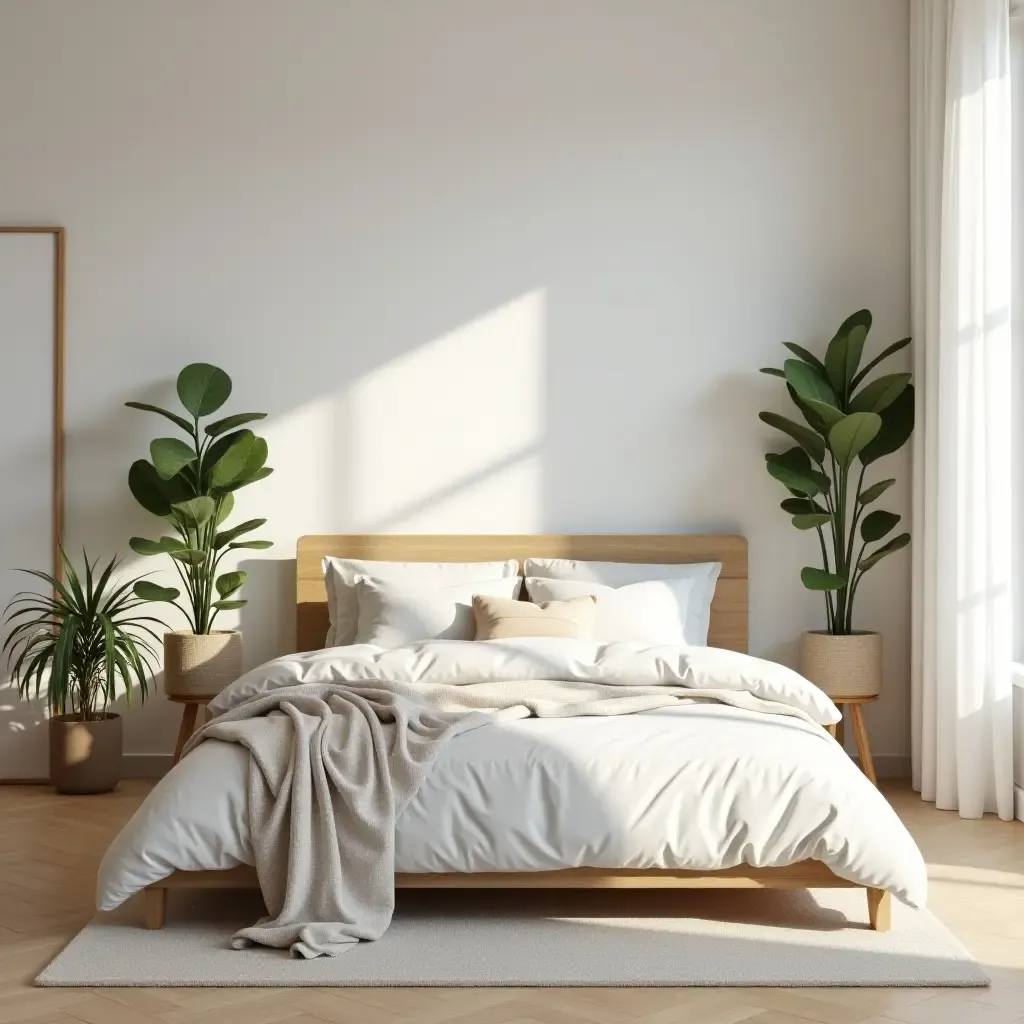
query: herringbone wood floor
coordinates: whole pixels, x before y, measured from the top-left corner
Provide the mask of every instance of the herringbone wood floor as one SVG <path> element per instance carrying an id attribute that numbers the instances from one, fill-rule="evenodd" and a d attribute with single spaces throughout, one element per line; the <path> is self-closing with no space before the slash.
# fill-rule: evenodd
<path id="1" fill-rule="evenodd" d="M 993 820 L 967 821 L 924 805 L 906 786 L 893 788 L 888 794 L 921 845 L 932 871 L 931 907 L 986 966 L 995 983 L 988 990 L 794 990 L 716 989 L 410 990 L 127 989 L 61 990 L 31 988 L 31 979 L 90 917 L 95 868 L 105 847 L 148 790 L 148 783 L 129 781 L 115 795 L 87 798 L 58 797 L 43 787 L 0 787 L 0 1023 L 47 1024 L 144 1024 L 148 1022 L 250 1024 L 335 1022 L 339 1024 L 648 1024 L 807 1024 L 879 1024 L 896 1021 L 924 1024 L 1007 1024 L 1024 1021 L 1024 825 Z"/>

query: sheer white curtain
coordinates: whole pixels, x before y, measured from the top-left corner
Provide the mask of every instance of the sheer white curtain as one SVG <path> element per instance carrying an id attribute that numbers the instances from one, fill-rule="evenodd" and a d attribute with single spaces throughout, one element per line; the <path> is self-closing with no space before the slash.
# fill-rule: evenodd
<path id="1" fill-rule="evenodd" d="M 1005 819 L 1013 818 L 1012 689 L 1011 363 L 1010 304 L 1011 143 L 1008 0 L 911 0 L 911 202 L 914 362 L 919 406 L 914 442 L 912 711 L 914 784 L 925 799 L 970 818 L 992 810 Z"/>

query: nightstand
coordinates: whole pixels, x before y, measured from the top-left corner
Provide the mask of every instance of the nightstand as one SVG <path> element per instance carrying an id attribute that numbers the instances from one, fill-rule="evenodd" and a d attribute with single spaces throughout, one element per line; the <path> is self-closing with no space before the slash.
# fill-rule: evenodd
<path id="1" fill-rule="evenodd" d="M 206 697 L 183 697 L 167 696 L 169 701 L 183 705 L 182 717 L 174 752 L 173 763 L 176 764 L 180 759 L 183 747 L 194 731 L 200 707 L 205 707 L 214 698 Z"/>
<path id="2" fill-rule="evenodd" d="M 844 719 L 829 729 L 842 746 L 844 739 L 845 710 L 848 705 L 861 767 L 870 781 L 877 786 L 877 781 L 865 723 L 863 716 L 863 705 L 878 700 L 877 695 L 864 697 L 831 697 L 832 701 L 844 715 Z"/>

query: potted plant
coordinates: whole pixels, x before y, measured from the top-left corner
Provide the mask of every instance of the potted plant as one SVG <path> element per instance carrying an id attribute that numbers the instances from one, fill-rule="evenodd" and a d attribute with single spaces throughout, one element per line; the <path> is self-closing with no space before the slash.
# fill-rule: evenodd
<path id="1" fill-rule="evenodd" d="M 272 541 L 239 539 L 264 525 L 266 519 L 251 519 L 229 528 L 225 524 L 234 507 L 234 492 L 269 475 L 267 442 L 242 425 L 265 418 L 265 413 L 236 413 L 200 426 L 200 420 L 220 410 L 231 394 L 232 380 L 223 370 L 205 363 L 187 365 L 178 376 L 175 390 L 188 417 L 150 404 L 128 401 L 128 407 L 156 413 L 175 424 L 187 438 L 161 437 L 150 443 L 151 460 L 138 460 L 129 468 L 129 488 L 141 506 L 171 525 L 175 535 L 152 540 L 133 536 L 129 545 L 138 555 L 168 555 L 182 583 L 183 591 L 142 580 L 135 584 L 135 595 L 145 600 L 173 603 L 185 614 L 189 629 L 168 632 L 164 638 L 164 692 L 171 697 L 212 697 L 242 673 L 241 633 L 213 628 L 219 612 L 241 608 L 248 602 L 237 597 L 247 578 L 243 571 L 219 572 L 222 559 L 232 550 L 270 548 Z"/>
<path id="2" fill-rule="evenodd" d="M 39 697 L 44 688 L 49 709 L 49 756 L 51 780 L 59 793 L 92 794 L 111 791 L 121 779 L 122 719 L 105 708 L 116 697 L 118 682 L 123 685 L 127 707 L 132 707 L 133 685 L 137 683 L 142 701 L 147 693 L 147 674 L 157 653 L 147 638 L 159 639 L 148 623 L 158 623 L 156 618 L 135 614 L 142 602 L 133 592 L 133 580 L 115 585 L 112 578 L 119 561 L 113 559 L 101 570 L 85 556 L 84 580 L 61 551 L 66 583 L 40 570 L 21 570 L 44 580 L 52 589 L 52 595 L 21 591 L 6 606 L 5 624 L 12 627 L 2 649 L 11 653 L 11 676 L 22 697 Z"/>
<path id="3" fill-rule="evenodd" d="M 760 412 L 760 419 L 797 443 L 782 453 L 765 455 L 768 472 L 791 492 L 781 504 L 798 530 L 813 530 L 818 534 L 822 565 L 803 567 L 800 578 L 807 589 L 824 593 L 827 629 L 803 634 L 802 672 L 832 697 L 877 696 L 882 684 L 880 634 L 854 629 L 853 606 L 863 576 L 883 559 L 910 544 L 909 532 L 889 537 L 901 519 L 898 514 L 871 506 L 896 482 L 892 477 L 866 483 L 866 471 L 879 459 L 898 450 L 908 441 L 914 427 L 914 392 L 910 373 L 889 373 L 867 380 L 874 367 L 911 343 L 909 338 L 893 343 L 861 369 L 861 357 L 872 320 L 869 310 L 861 310 L 847 318 L 829 344 L 823 361 L 798 344 L 785 344 L 795 358 L 785 360 L 782 369 L 764 368 L 761 372 L 785 379 L 788 394 L 805 422 L 801 423 L 772 412 Z"/>

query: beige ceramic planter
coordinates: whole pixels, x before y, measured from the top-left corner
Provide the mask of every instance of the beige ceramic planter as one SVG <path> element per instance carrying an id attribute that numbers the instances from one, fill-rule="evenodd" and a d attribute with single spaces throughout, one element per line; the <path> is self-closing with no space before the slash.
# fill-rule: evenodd
<path id="1" fill-rule="evenodd" d="M 92 720 L 84 721 L 73 715 L 58 715 L 49 719 L 49 750 L 50 778 L 58 793 L 83 795 L 109 792 L 115 788 L 121 777 L 122 755 L 122 718 L 114 713 L 105 713 Z"/>
<path id="2" fill-rule="evenodd" d="M 207 635 L 198 635 L 188 631 L 171 631 L 164 635 L 164 689 L 167 696 L 181 699 L 214 697 L 226 686 L 242 675 L 242 652 L 241 633 L 237 631 L 215 631 Z"/>
<path id="3" fill-rule="evenodd" d="M 879 695 L 882 685 L 882 636 L 874 632 L 858 632 L 848 635 L 833 635 L 823 631 L 810 631 L 803 634 L 802 649 L 802 674 L 831 697 L 873 697 Z"/>

